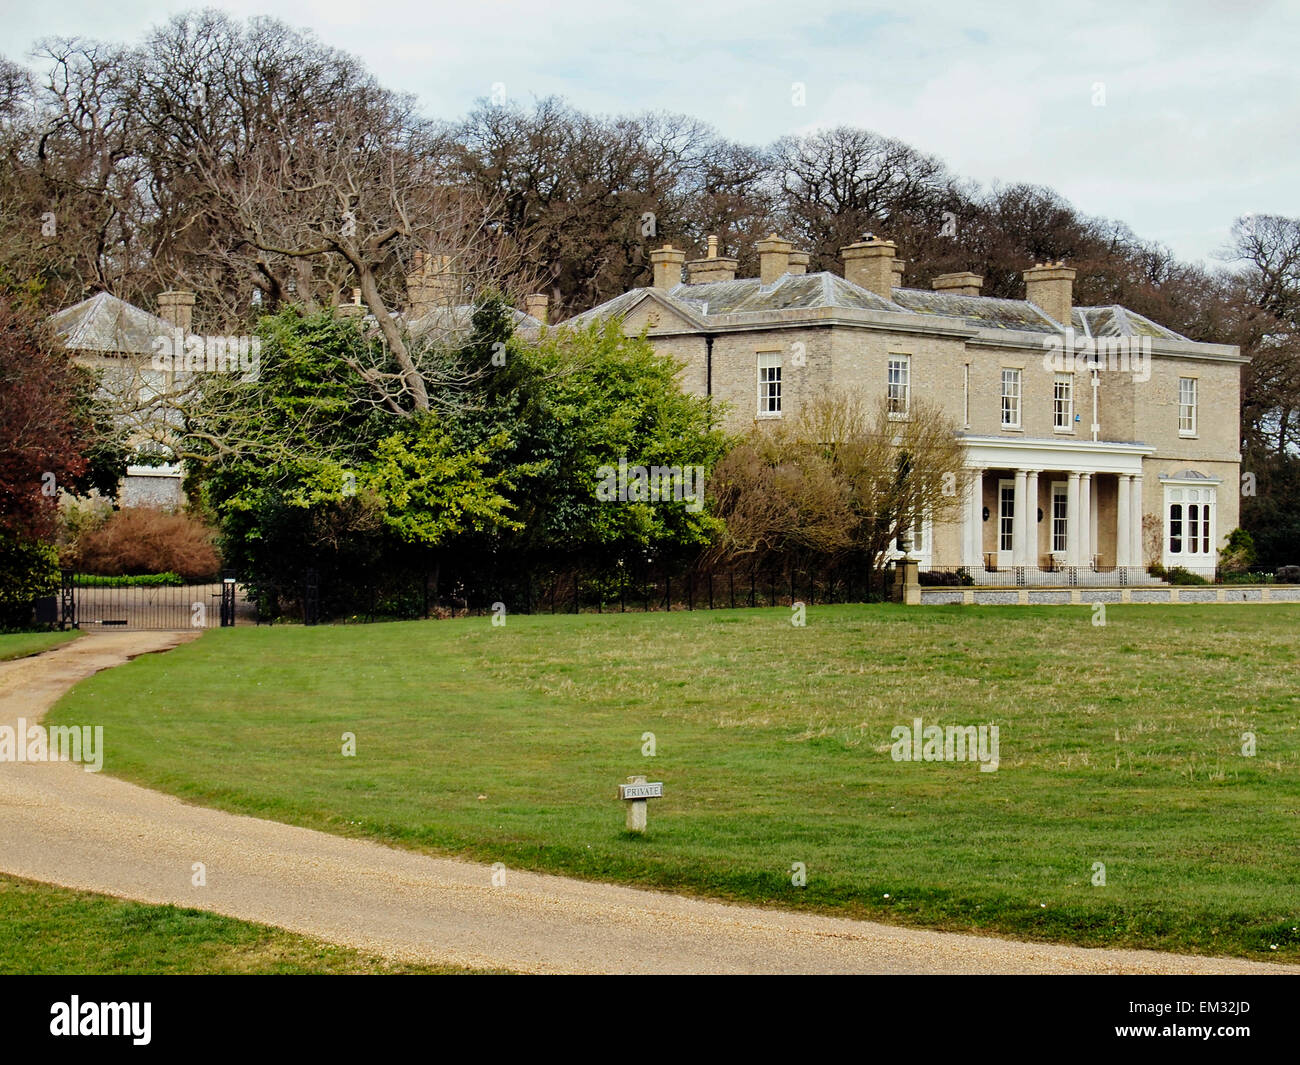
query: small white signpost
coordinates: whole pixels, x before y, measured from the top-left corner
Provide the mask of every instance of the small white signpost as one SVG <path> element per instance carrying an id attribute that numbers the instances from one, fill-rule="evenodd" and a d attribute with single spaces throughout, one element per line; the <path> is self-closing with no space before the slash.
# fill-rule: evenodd
<path id="1" fill-rule="evenodd" d="M 663 797 L 663 782 L 647 782 L 645 776 L 628 776 L 628 784 L 618 785 L 618 798 L 627 804 L 626 827 L 628 831 L 645 832 L 647 824 L 647 799 Z"/>

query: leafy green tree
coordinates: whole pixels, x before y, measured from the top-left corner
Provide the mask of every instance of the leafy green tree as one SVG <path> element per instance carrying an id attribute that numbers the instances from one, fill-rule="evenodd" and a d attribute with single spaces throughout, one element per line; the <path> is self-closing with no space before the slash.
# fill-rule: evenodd
<path id="1" fill-rule="evenodd" d="M 219 522 L 224 557 L 258 588 L 298 588 L 309 568 L 319 572 L 321 585 L 342 601 L 357 584 L 387 571 L 431 565 L 430 551 L 471 532 L 510 526 L 510 503 L 501 491 L 509 480 L 482 448 L 459 448 L 435 415 L 400 415 L 376 402 L 363 377 L 382 356 L 364 338 L 356 322 L 321 312 L 306 316 L 292 307 L 262 321 L 259 374 L 253 381 L 214 377 L 205 382 L 187 423 L 183 450 L 193 465 L 188 489 Z"/>
<path id="2" fill-rule="evenodd" d="M 421 419 L 409 430 L 381 440 L 372 462 L 365 468 L 362 489 L 381 504 L 384 524 L 405 543 L 435 548 L 462 533 L 523 528 L 507 516 L 513 505 L 499 491 L 508 486 L 507 473 L 486 473 L 491 460 L 481 448 L 466 452 L 457 449 L 450 435 L 430 416 Z M 507 438 L 501 433 L 490 442 L 502 446 Z"/>
<path id="3" fill-rule="evenodd" d="M 549 562 L 609 563 L 681 558 L 699 551 L 718 531 L 718 520 L 684 501 L 601 501 L 596 491 L 610 467 L 701 467 L 707 473 L 726 450 L 727 438 L 717 427 L 709 399 L 683 393 L 674 360 L 657 353 L 645 337 L 626 337 L 617 322 L 592 325 L 582 330 L 550 330 L 534 344 L 509 336 L 497 310 L 485 307 L 461 356 L 485 363 L 504 341 L 504 363 L 456 413 L 451 431 L 462 446 L 487 446 L 500 468 L 513 471 L 512 498 L 519 526 L 503 531 L 494 546 L 528 565 Z"/>

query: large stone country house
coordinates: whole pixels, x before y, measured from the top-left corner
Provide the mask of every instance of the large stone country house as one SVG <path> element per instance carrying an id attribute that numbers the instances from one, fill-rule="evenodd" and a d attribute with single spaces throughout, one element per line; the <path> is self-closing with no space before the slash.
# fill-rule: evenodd
<path id="1" fill-rule="evenodd" d="M 77 363 L 97 373 L 100 394 L 109 401 L 119 424 L 126 428 L 130 445 L 143 455 L 151 451 L 166 459 L 165 439 L 178 423 L 177 413 L 166 408 L 165 398 L 175 387 L 174 374 L 152 368 L 156 337 L 169 336 L 181 322 L 187 330 L 194 297 L 189 293 L 170 292 L 159 295 L 160 316 L 152 314 L 103 291 L 50 317 L 49 324 Z M 123 505 L 172 508 L 182 504 L 182 466 L 173 460 L 129 465 L 119 486 L 118 498 Z"/>
<path id="2" fill-rule="evenodd" d="M 841 250 L 845 275 L 805 272 L 809 257 L 775 235 L 759 243 L 760 277 L 736 278 L 736 260 L 720 256 L 713 237 L 705 257 L 686 263 L 686 253 L 669 245 L 653 252 L 654 287 L 634 289 L 565 323 L 619 316 L 629 336 L 645 330 L 657 349 L 681 361 L 684 388 L 726 402 L 732 429 L 791 416 L 811 397 L 832 388 L 886 397 L 895 415 L 905 418 L 914 396 L 937 402 L 957 425 L 967 453 L 962 520 L 915 529 L 912 550 L 923 568 L 964 567 L 974 576 L 1018 570 L 1022 580 L 1136 582 L 1150 563 L 1210 572 L 1239 512 L 1239 399 L 1242 358 L 1237 347 L 1195 342 L 1122 306 L 1077 307 L 1071 298 L 1075 271 L 1058 262 L 1025 270 L 1025 300 L 981 296 L 982 278 L 969 272 L 936 277 L 931 291 L 907 288 L 893 242 L 870 237 Z"/>
<path id="3" fill-rule="evenodd" d="M 97 373 L 99 397 L 106 400 L 118 424 L 126 429 L 129 443 L 143 459 L 153 452 L 158 459 L 128 466 L 119 485 L 118 500 L 122 505 L 174 508 L 183 504 L 184 463 L 172 460 L 176 439 L 183 428 L 185 397 L 194 373 L 206 372 L 201 357 L 196 370 L 158 369 L 155 362 L 160 340 L 181 336 L 191 338 L 196 295 L 191 291 L 175 290 L 158 293 L 156 315 L 102 291 L 49 317 L 48 324 L 77 363 Z M 463 302 L 450 257 L 417 255 L 413 270 L 407 276 L 408 304 L 397 317 L 417 344 L 452 343 L 470 330 L 475 306 Z M 513 310 L 513 328 L 525 337 L 538 335 L 547 321 L 548 296 L 536 294 L 525 297 L 525 310 Z M 362 318 L 373 324 L 354 289 L 353 302 L 340 305 L 335 313 Z"/>

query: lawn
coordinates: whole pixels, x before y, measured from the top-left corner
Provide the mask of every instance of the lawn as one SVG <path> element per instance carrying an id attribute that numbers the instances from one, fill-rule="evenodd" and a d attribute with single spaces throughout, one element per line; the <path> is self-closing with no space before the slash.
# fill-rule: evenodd
<path id="1" fill-rule="evenodd" d="M 191 909 L 141 904 L 0 875 L 0 975 L 203 974 L 323 974 L 458 973 L 468 971 L 441 967 L 402 965 L 281 930 Z"/>
<path id="2" fill-rule="evenodd" d="M 510 616 L 501 628 L 482 618 L 340 627 L 215 630 L 165 655 L 149 655 L 85 681 L 58 705 L 56 721 L 105 725 L 108 772 L 214 806 L 432 852 L 730 899 L 912 924 L 1096 945 L 1133 946 L 1300 961 L 1300 607 L 1111 606 L 1101 627 L 1089 607 L 908 608 L 871 605 L 811 607 L 801 629 L 784 609 L 613 615 Z M 1000 768 L 982 773 L 974 762 L 894 761 L 890 731 L 919 717 L 928 725 L 998 725 Z M 614 786 L 635 772 L 665 783 L 644 838 L 627 836 Z M 356 756 L 342 755 L 344 732 L 356 734 Z M 1256 755 L 1243 755 L 1243 733 L 1255 734 Z M 806 886 L 795 886 L 795 863 L 804 863 Z M 641 753 L 653 732 L 655 756 Z"/>
<path id="3" fill-rule="evenodd" d="M 25 657 L 45 651 L 80 635 L 77 630 L 53 631 L 0 634 L 0 661 L 5 661 Z"/>

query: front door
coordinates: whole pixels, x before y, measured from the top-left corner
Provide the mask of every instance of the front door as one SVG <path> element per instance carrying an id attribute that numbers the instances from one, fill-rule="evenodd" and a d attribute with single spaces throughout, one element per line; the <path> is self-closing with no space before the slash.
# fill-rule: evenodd
<path id="1" fill-rule="evenodd" d="M 1013 561 L 1015 509 L 1015 485 L 1013 480 L 999 480 L 998 498 L 999 502 L 997 535 L 998 539 L 997 565 L 999 569 L 1010 567 Z"/>
<path id="2" fill-rule="evenodd" d="M 1051 552 L 1055 559 L 1064 560 L 1067 554 L 1068 544 L 1068 482 L 1053 482 L 1051 486 Z"/>

